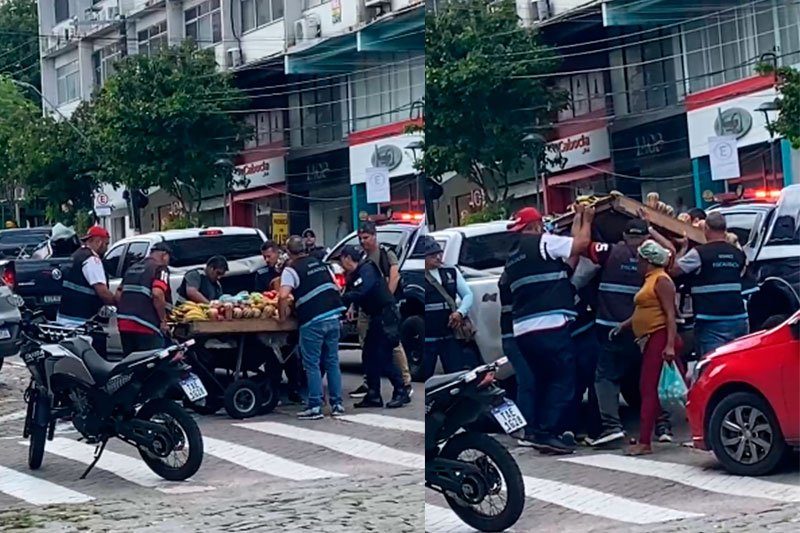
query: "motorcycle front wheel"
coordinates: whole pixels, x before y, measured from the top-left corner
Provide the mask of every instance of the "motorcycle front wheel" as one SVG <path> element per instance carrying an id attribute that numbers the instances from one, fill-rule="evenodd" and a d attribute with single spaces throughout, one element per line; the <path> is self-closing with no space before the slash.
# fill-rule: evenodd
<path id="1" fill-rule="evenodd" d="M 38 392 L 34 392 L 29 399 L 27 411 L 26 427 L 29 439 L 28 460 L 28 465 L 31 470 L 38 470 L 41 466 L 43 461 L 47 436 L 48 427 L 37 424 L 38 410 L 47 408 L 46 402 L 40 398 L 42 398 Z"/>
<path id="2" fill-rule="evenodd" d="M 143 446 L 137 447 L 143 460 L 152 471 L 164 479 L 171 481 L 183 481 L 193 476 L 200 468 L 204 453 L 202 435 L 196 422 L 178 403 L 165 399 L 156 399 L 148 402 L 140 409 L 136 416 L 141 419 L 160 424 L 166 427 L 173 439 L 172 446 L 169 450 L 162 448 L 159 454 Z"/>
<path id="3" fill-rule="evenodd" d="M 525 487 L 520 469 L 514 458 L 505 447 L 489 435 L 473 432 L 465 432 L 456 435 L 446 443 L 440 453 L 440 457 L 474 464 L 480 468 L 486 493 L 485 497 L 478 501 L 468 501 L 469 495 L 446 492 L 445 497 L 452 510 L 468 525 L 480 531 L 490 532 L 503 531 L 514 525 L 522 514 L 525 501 Z M 471 459 L 464 457 L 467 452 L 477 452 L 477 457 Z M 484 506 L 489 511 L 500 510 L 496 513 L 489 514 L 483 510 Z M 496 498 L 505 504 L 492 505 Z M 470 494 L 476 494 L 473 489 Z"/>

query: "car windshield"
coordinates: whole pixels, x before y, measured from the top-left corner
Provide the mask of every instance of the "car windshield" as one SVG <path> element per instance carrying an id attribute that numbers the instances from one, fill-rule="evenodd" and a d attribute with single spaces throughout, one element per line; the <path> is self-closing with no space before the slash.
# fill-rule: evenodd
<path id="1" fill-rule="evenodd" d="M 519 241 L 519 233 L 503 232 L 483 235 L 466 238 L 462 244 L 458 266 L 479 270 L 486 270 L 500 268 L 504 266 L 511 250 Z"/>
<path id="2" fill-rule="evenodd" d="M 258 233 L 250 234 L 194 237 L 167 241 L 172 251 L 170 265 L 177 268 L 201 265 L 205 264 L 210 258 L 216 255 L 223 255 L 229 262 L 259 255 L 263 240 Z"/>
<path id="3" fill-rule="evenodd" d="M 22 230 L 0 231 L 0 245 L 5 246 L 36 246 L 49 238 L 50 230 L 46 229 L 42 229 L 40 230 Z"/>
<path id="4" fill-rule="evenodd" d="M 754 227 L 762 215 L 762 212 L 730 212 L 724 214 L 728 230 L 736 235 L 740 243 L 744 245 L 748 242 Z"/>
<path id="5" fill-rule="evenodd" d="M 764 246 L 773 246 L 800 245 L 800 194 L 792 194 L 788 193 L 782 196 L 773 214 L 773 220 L 770 233 Z M 792 192 L 799 192 L 795 190 Z"/>
<path id="6" fill-rule="evenodd" d="M 380 245 L 390 250 L 396 254 L 401 261 L 402 259 L 402 245 L 404 244 L 407 233 L 405 232 L 393 230 L 383 230 L 378 227 L 377 235 L 378 241 Z M 359 245 L 358 234 L 353 234 L 338 245 L 330 254 L 328 258 L 329 261 L 338 260 L 344 246 L 349 245 Z"/>

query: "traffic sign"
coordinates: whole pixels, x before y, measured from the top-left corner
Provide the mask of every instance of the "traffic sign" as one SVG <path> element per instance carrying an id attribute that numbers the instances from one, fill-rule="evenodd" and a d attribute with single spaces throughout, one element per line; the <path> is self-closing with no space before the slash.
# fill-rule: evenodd
<path id="1" fill-rule="evenodd" d="M 111 215 L 112 207 L 110 203 L 110 200 L 108 195 L 104 193 L 98 193 L 94 195 L 94 208 L 95 214 L 99 217 L 106 217 Z"/>

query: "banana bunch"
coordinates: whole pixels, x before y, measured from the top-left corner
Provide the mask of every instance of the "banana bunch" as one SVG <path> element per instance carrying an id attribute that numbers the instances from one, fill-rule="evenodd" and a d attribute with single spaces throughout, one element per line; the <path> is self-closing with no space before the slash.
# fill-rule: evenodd
<path id="1" fill-rule="evenodd" d="M 171 316 L 172 320 L 178 322 L 183 322 L 208 321 L 208 312 L 209 306 L 205 304 L 199 304 L 192 302 L 185 302 L 174 309 Z"/>

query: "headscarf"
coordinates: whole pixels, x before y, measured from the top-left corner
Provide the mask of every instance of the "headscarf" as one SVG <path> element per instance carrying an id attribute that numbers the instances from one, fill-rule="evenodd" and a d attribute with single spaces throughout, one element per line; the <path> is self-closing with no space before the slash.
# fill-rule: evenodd
<path id="1" fill-rule="evenodd" d="M 638 255 L 652 265 L 659 267 L 664 267 L 669 263 L 670 255 L 670 251 L 665 248 L 655 241 L 648 239 L 638 248 Z"/>

